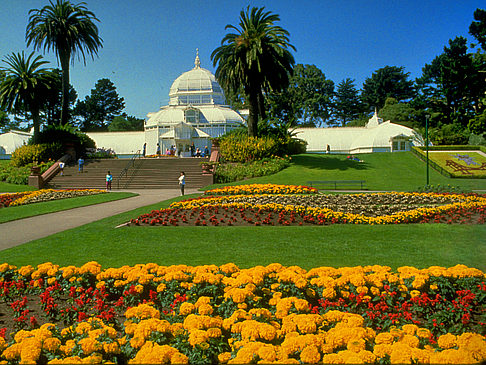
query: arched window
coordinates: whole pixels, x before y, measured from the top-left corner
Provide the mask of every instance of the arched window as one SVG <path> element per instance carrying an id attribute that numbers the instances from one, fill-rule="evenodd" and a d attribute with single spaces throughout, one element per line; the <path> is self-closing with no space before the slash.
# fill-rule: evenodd
<path id="1" fill-rule="evenodd" d="M 185 110 L 185 122 L 187 123 L 194 124 L 199 123 L 200 118 L 200 114 L 199 110 L 195 109 L 189 109 Z"/>

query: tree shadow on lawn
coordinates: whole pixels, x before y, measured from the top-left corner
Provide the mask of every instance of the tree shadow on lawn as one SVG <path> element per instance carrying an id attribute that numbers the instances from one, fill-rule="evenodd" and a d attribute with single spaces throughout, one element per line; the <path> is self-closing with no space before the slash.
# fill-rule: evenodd
<path id="1" fill-rule="evenodd" d="M 293 156 L 293 160 L 292 162 L 296 165 L 302 166 L 310 169 L 331 170 L 366 170 L 371 167 L 365 162 L 360 162 L 344 158 L 340 158 L 336 156 L 328 155 L 324 156 L 302 155 L 297 156 Z"/>

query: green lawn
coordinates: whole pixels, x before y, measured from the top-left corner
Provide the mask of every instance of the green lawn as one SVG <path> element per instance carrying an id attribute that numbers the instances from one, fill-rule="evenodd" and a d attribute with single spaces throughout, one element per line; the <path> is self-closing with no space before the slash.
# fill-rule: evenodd
<path id="1" fill-rule="evenodd" d="M 37 190 L 35 187 L 27 185 L 21 185 L 8 183 L 1 181 L 0 182 L 0 193 L 20 192 Z"/>
<path id="2" fill-rule="evenodd" d="M 400 191 L 415 191 L 426 184 L 426 164 L 409 152 L 400 153 L 377 153 L 356 155 L 365 162 L 360 163 L 346 159 L 346 155 L 308 154 L 293 156 L 293 162 L 291 166 L 274 175 L 250 179 L 232 184 L 268 183 L 285 184 L 305 184 L 309 181 L 316 180 L 365 180 L 367 188 L 371 190 Z M 486 190 L 486 179 L 455 179 L 446 177 L 430 167 L 430 184 L 451 185 L 473 190 Z M 215 184 L 211 188 L 221 185 Z"/>
<path id="3" fill-rule="evenodd" d="M 467 226 L 433 225 L 429 224 L 419 225 L 368 226 L 350 225 L 291 227 L 131 227 L 114 228 L 118 225 L 151 210 L 167 206 L 172 201 L 181 199 L 174 199 L 111 217 L 0 252 L 0 261 L 16 265 L 37 264 L 48 261 L 62 265 L 80 265 L 91 260 L 96 260 L 106 268 L 152 262 L 163 265 L 180 264 L 197 265 L 233 262 L 243 268 L 277 262 L 287 265 L 298 265 L 305 268 L 321 266 L 351 266 L 371 264 L 389 265 L 393 268 L 406 265 L 422 268 L 433 265 L 452 266 L 459 263 L 486 270 L 486 225 Z"/>
<path id="4" fill-rule="evenodd" d="M 152 262 L 164 265 L 179 264 L 197 265 L 233 262 L 243 268 L 277 262 L 287 265 L 297 265 L 307 268 L 319 266 L 351 266 L 371 264 L 389 265 L 393 268 L 408 265 L 422 268 L 433 265 L 452 266 L 459 263 L 486 270 L 486 225 L 407 225 L 373 226 L 349 225 L 290 227 L 131 227 L 114 227 L 151 210 L 166 207 L 173 201 L 183 199 L 179 197 L 164 202 L 155 204 L 111 217 L 0 252 L 0 262 L 8 262 L 15 265 L 36 264 L 49 261 L 62 265 L 79 265 L 94 259 L 106 267 L 116 267 Z M 292 166 L 272 176 L 251 179 L 240 183 L 306 184 L 309 180 L 366 180 L 369 190 L 412 191 L 425 184 L 425 164 L 410 153 L 378 153 L 359 156 L 366 162 L 360 163 L 347 160 L 346 156 L 311 154 L 294 156 Z M 430 179 L 432 184 L 450 185 L 471 189 L 486 189 L 486 181 L 474 179 L 449 179 L 431 169 Z"/>
<path id="5" fill-rule="evenodd" d="M 137 194 L 126 192 L 113 192 L 108 194 L 101 194 L 64 199 L 50 201 L 4 208 L 0 208 L 0 223 L 50 213 L 74 208 L 123 199 L 137 195 Z"/>

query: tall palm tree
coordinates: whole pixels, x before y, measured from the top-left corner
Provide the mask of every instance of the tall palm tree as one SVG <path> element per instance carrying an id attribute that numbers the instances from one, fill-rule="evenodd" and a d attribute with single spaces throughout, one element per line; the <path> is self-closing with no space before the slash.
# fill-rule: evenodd
<path id="1" fill-rule="evenodd" d="M 90 54 L 93 59 L 102 45 L 102 40 L 98 34 L 98 28 L 93 21 L 99 21 L 92 12 L 87 10 L 85 3 L 73 4 L 66 0 L 57 0 L 55 4 L 52 1 L 41 9 L 33 9 L 29 11 L 30 16 L 26 31 L 26 36 L 27 46 L 33 45 L 36 50 L 43 48 L 44 52 L 53 49 L 55 52 L 62 69 L 62 95 L 61 124 L 66 124 L 68 121 L 69 105 L 69 63 L 74 61 L 76 55 L 86 63 L 86 54 Z"/>
<path id="2" fill-rule="evenodd" d="M 40 55 L 34 58 L 34 51 L 26 59 L 24 52 L 7 55 L 3 61 L 10 67 L 1 67 L 6 75 L 3 81 L 0 85 L 0 106 L 9 112 L 14 113 L 24 110 L 30 112 L 33 121 L 34 129 L 33 141 L 36 142 L 40 129 L 40 109 L 43 104 L 46 93 L 53 81 L 53 72 L 49 69 L 40 67 L 47 63 Z"/>
<path id="3" fill-rule="evenodd" d="M 216 76 L 220 83 L 227 89 L 237 93 L 242 85 L 249 108 L 248 130 L 249 136 L 256 136 L 258 119 L 265 119 L 264 98 L 264 92 L 281 90 L 288 86 L 290 76 L 294 63 L 294 59 L 289 49 L 296 50 L 289 42 L 289 32 L 273 23 L 280 20 L 279 16 L 270 12 L 265 12 L 263 7 L 250 9 L 249 6 L 240 12 L 239 27 L 228 24 L 224 29 L 231 29 L 237 32 L 228 34 L 221 40 L 221 45 L 212 52 L 211 57 L 214 66 L 217 67 Z"/>

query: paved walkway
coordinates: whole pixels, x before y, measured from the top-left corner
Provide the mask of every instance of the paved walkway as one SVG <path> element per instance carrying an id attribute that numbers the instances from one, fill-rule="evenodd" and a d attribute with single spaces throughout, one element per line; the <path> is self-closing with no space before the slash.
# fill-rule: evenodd
<path id="1" fill-rule="evenodd" d="M 70 229 L 108 217 L 148 205 L 163 201 L 180 195 L 179 189 L 148 190 L 122 190 L 138 193 L 138 196 L 120 200 L 83 207 L 66 210 L 4 223 L 0 224 L 0 250 L 2 250 L 51 235 L 65 230 Z M 197 193 L 200 191 L 188 189 L 187 194 Z"/>

